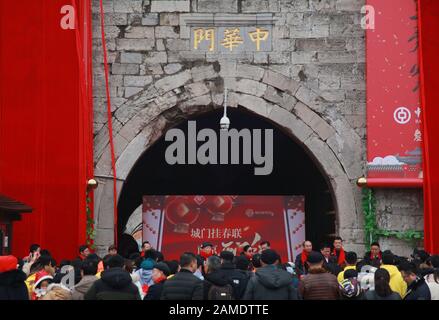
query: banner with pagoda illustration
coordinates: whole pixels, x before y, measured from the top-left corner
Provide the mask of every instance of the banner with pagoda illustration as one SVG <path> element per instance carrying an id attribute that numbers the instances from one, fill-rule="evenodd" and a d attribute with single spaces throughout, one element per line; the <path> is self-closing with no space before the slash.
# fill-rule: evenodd
<path id="1" fill-rule="evenodd" d="M 186 195 L 182 196 L 144 196 L 142 213 L 143 235 L 143 241 L 148 241 L 156 248 L 163 252 L 167 259 L 178 259 L 181 253 L 186 251 L 199 252 L 201 243 L 206 241 L 212 243 L 217 254 L 226 249 L 238 256 L 245 245 L 250 245 L 254 251 L 260 251 L 260 242 L 266 240 L 270 241 L 271 245 L 281 256 L 283 261 L 292 261 L 293 257 L 301 251 L 301 245 L 305 238 L 305 200 L 303 196 L 244 196 L 222 195 Z"/>
<path id="2" fill-rule="evenodd" d="M 406 179 L 422 179 L 422 146 L 420 92 L 419 87 L 418 42 L 417 17 L 417 5 L 415 0 L 386 1 L 378 0 L 368 0 L 367 2 L 374 14 L 374 28 L 367 30 L 367 159 L 367 178 L 384 178 L 402 182 Z"/>

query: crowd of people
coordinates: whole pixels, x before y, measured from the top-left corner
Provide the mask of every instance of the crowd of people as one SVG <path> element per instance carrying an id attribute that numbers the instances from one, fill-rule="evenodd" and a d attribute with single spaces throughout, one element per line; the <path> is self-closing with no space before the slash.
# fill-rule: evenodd
<path id="1" fill-rule="evenodd" d="M 188 252 L 182 253 L 179 260 L 166 260 L 163 254 L 153 248 L 149 242 L 144 242 L 140 252 L 135 252 L 126 257 L 119 255 L 116 246 L 109 246 L 107 255 L 101 258 L 84 245 L 80 247 L 78 257 L 72 261 L 64 260 L 57 264 L 48 250 L 43 249 L 37 244 L 30 245 L 30 254 L 22 259 L 11 256 L 0 256 L 0 300 L 303 300 L 439 300 L 439 256 L 415 249 L 410 258 L 400 257 L 387 250 L 382 252 L 379 243 L 373 243 L 364 257 L 360 260 L 355 252 L 345 251 L 342 239 L 338 236 L 331 245 L 323 244 L 316 251 L 311 241 L 304 241 L 302 251 L 294 261 L 284 263 L 275 249 L 270 247 L 269 241 L 263 241 L 257 250 L 249 246 L 243 247 L 241 253 L 236 256 L 230 251 L 214 252 L 214 246 L 207 242 L 202 243 L 199 254 Z"/>

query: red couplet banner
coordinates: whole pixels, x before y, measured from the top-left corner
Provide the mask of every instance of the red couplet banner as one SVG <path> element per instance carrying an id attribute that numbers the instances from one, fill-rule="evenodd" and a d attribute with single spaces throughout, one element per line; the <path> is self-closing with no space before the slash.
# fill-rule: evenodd
<path id="1" fill-rule="evenodd" d="M 260 241 L 269 240 L 272 248 L 276 250 L 281 256 L 283 261 L 292 261 L 296 254 L 301 252 L 301 245 L 305 238 L 305 223 L 304 196 L 231 196 L 225 195 L 199 196 L 143 196 L 143 241 L 147 240 L 155 247 L 162 251 L 168 259 L 177 259 L 184 251 L 199 252 L 201 243 L 207 241 L 212 243 L 217 253 L 226 250 L 232 251 L 235 255 L 239 255 L 245 245 L 249 245 L 256 251 L 260 251 Z"/>
<path id="2" fill-rule="evenodd" d="M 374 19 L 374 29 L 367 29 L 367 133 L 368 137 L 367 146 L 367 181 L 378 179 L 393 187 L 412 185 L 421 187 L 423 174 L 422 167 L 422 140 L 421 125 L 422 113 L 420 103 L 418 51 L 417 18 L 417 2 L 413 0 L 383 1 L 379 0 L 368 0 L 367 4 L 374 9 L 369 11 L 370 19 Z"/>
<path id="3" fill-rule="evenodd" d="M 50 251 L 56 259 L 76 257 L 78 245 L 86 240 L 86 180 L 92 177 L 93 165 L 92 153 L 91 60 L 91 52 L 88 44 L 91 39 L 90 27 L 91 1 L 59 0 L 1 0 L 0 6 L 0 193 L 31 206 L 33 213 L 23 215 L 22 221 L 15 223 L 12 238 L 12 253 L 18 256 L 27 255 L 30 243 L 37 243 Z"/>
<path id="4" fill-rule="evenodd" d="M 424 184 L 424 241 L 426 250 L 435 254 L 439 254 L 439 148 L 438 144 L 439 138 L 439 126 L 435 123 L 439 117 L 438 100 L 439 102 L 439 63 L 438 59 L 439 55 L 439 1 L 435 0 L 419 0 L 419 24 L 420 46 L 421 50 L 420 59 L 421 63 L 422 105 L 424 111 L 423 124 L 425 169 Z"/>

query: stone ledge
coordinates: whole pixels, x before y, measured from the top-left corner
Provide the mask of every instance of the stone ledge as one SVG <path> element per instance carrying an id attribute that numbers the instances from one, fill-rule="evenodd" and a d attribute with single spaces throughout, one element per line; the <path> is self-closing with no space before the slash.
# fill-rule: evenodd
<path id="1" fill-rule="evenodd" d="M 227 14 L 196 13 L 192 14 L 180 14 L 180 25 L 184 27 L 185 26 L 236 26 L 275 25 L 278 18 L 271 13 L 251 14 Z"/>
<path id="2" fill-rule="evenodd" d="M 190 1 L 188 0 L 176 0 L 172 1 L 162 0 L 152 0 L 151 5 L 151 12 L 190 12 Z"/>

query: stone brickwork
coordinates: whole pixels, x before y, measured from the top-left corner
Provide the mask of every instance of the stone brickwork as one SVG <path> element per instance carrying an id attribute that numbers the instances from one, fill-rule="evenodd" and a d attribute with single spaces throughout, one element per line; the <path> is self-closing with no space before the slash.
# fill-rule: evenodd
<path id="1" fill-rule="evenodd" d="M 119 187 L 140 155 L 173 124 L 173 115 L 187 116 L 222 106 L 224 85 L 229 88 L 229 102 L 232 107 L 241 106 L 272 120 L 285 128 L 305 146 L 323 169 L 333 190 L 337 214 L 337 231 L 345 239 L 348 247 L 360 253 L 364 251 L 364 234 L 362 228 L 361 193 L 354 182 L 365 173 L 365 119 L 366 104 L 365 71 L 365 33 L 360 26 L 361 15 L 360 10 L 366 0 L 177 0 L 167 1 L 145 0 L 104 0 L 107 45 L 109 50 L 110 88 L 112 103 L 114 135 Z M 272 14 L 272 51 L 230 53 L 226 55 L 219 52 L 195 52 L 190 45 L 190 28 L 183 22 L 195 15 L 206 14 L 236 17 L 245 17 L 259 13 Z M 93 0 L 93 11 L 95 173 L 103 184 L 96 194 L 95 209 L 98 247 L 102 252 L 111 241 L 113 232 L 112 190 L 108 178 L 111 174 L 103 66 L 103 57 L 99 21 L 99 1 Z M 419 191 L 380 190 L 377 194 L 380 226 L 391 228 L 422 228 L 422 198 Z M 407 245 L 393 240 L 385 240 L 385 246 L 403 255 L 408 249 Z"/>

